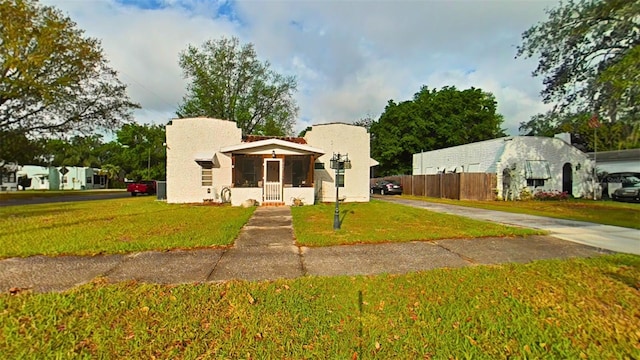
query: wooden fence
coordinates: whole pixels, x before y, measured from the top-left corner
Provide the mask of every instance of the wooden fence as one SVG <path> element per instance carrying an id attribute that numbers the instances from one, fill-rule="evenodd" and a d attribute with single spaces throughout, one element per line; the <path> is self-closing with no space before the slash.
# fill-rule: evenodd
<path id="1" fill-rule="evenodd" d="M 447 174 L 389 176 L 381 178 L 370 179 L 372 184 L 376 181 L 381 180 L 398 181 L 403 187 L 403 193 L 409 195 L 422 196 L 463 200 L 494 200 L 496 196 L 495 192 L 496 186 L 496 175 L 484 173 L 446 173 Z"/>

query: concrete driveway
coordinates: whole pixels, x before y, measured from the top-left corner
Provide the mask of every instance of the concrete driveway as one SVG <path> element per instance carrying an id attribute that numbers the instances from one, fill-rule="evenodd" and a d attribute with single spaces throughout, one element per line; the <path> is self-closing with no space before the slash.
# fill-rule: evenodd
<path id="1" fill-rule="evenodd" d="M 538 216 L 512 213 L 428 202 L 416 200 L 411 200 L 390 196 L 375 196 L 376 199 L 429 210 L 431 211 L 463 216 L 475 219 L 500 223 L 508 225 L 524 227 L 548 231 L 550 235 L 556 238 L 612 251 L 640 255 L 640 230 L 614 226 L 578 221 L 560 219 Z"/>

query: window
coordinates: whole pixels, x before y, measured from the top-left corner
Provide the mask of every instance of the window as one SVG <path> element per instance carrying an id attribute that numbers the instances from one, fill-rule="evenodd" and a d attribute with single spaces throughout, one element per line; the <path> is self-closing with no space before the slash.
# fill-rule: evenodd
<path id="1" fill-rule="evenodd" d="M 200 163 L 201 167 L 201 172 L 202 186 L 211 186 L 213 185 L 212 178 L 213 173 L 212 172 L 213 165 L 212 162 L 202 162 Z"/>
<path id="2" fill-rule="evenodd" d="M 310 178 L 309 168 L 311 159 L 310 156 L 302 155 L 293 155 L 285 158 L 285 164 L 284 171 L 285 183 L 290 184 L 295 187 L 304 187 L 311 186 L 310 181 L 306 181 Z"/>
<path id="3" fill-rule="evenodd" d="M 258 187 L 258 181 L 262 179 L 262 156 L 236 155 L 235 158 L 234 170 L 235 180 L 235 186 L 240 187 Z"/>
<path id="4" fill-rule="evenodd" d="M 92 176 L 91 178 L 90 176 L 86 178 L 86 183 L 88 184 L 92 184 Z"/>
<path id="5" fill-rule="evenodd" d="M 540 186 L 544 186 L 545 182 L 545 180 L 543 179 L 527 179 L 527 186 L 536 187 Z"/>
<path id="6" fill-rule="evenodd" d="M 15 183 L 17 178 L 16 176 L 16 172 L 10 172 L 6 173 L 2 173 L 2 178 L 0 183 L 4 182 L 5 183 Z"/>
<path id="7" fill-rule="evenodd" d="M 325 169 L 325 164 L 321 162 L 315 162 L 314 165 L 314 169 L 318 170 L 321 169 Z"/>

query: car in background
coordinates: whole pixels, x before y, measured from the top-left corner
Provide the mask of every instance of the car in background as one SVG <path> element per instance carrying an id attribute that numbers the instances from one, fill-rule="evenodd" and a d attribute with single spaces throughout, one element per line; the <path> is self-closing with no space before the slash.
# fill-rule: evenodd
<path id="1" fill-rule="evenodd" d="M 375 194 L 378 193 L 382 195 L 393 194 L 401 195 L 403 191 L 402 185 L 394 181 L 381 180 L 374 183 L 371 187 L 371 194 Z"/>
<path id="2" fill-rule="evenodd" d="M 628 187 L 640 182 L 640 173 L 632 172 L 620 172 L 616 173 L 611 173 L 604 176 L 601 183 L 602 191 L 602 198 L 613 198 L 613 193 L 619 188 Z"/>
<path id="3" fill-rule="evenodd" d="M 127 185 L 127 191 L 132 195 L 130 196 L 135 196 L 139 194 L 144 194 L 151 195 L 156 194 L 156 181 L 152 180 L 145 181 L 140 181 L 131 183 Z"/>
<path id="4" fill-rule="evenodd" d="M 633 183 L 634 184 L 619 188 L 614 191 L 611 197 L 614 201 L 621 201 L 640 202 L 640 182 Z"/>

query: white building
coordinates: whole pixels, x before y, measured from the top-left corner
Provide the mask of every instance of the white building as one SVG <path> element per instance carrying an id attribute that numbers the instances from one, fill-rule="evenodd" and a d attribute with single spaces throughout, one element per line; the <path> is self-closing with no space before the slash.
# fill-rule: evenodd
<path id="1" fill-rule="evenodd" d="M 598 172 L 614 173 L 623 172 L 631 172 L 640 173 L 640 149 L 631 149 L 627 150 L 607 151 L 595 153 L 593 152 L 587 154 L 590 158 L 596 161 L 596 165 Z"/>
<path id="2" fill-rule="evenodd" d="M 19 190 L 74 190 L 97 189 L 105 188 L 106 179 L 106 175 L 100 174 L 100 169 L 87 167 L 77 167 L 73 166 L 57 167 L 49 167 L 33 165 L 22 165 L 16 174 L 18 178 Z"/>
<path id="3" fill-rule="evenodd" d="M 2 162 L 0 165 L 0 191 L 13 191 L 17 190 L 18 186 L 17 179 L 17 171 L 21 168 L 18 164 L 14 163 L 8 163 Z"/>
<path id="4" fill-rule="evenodd" d="M 593 176 L 593 163 L 586 154 L 560 138 L 521 136 L 511 136 L 426 152 L 413 155 L 413 175 L 458 172 L 496 173 L 497 181 L 496 195 L 505 199 L 516 198 L 524 188 L 533 192 L 539 190 L 552 191 L 564 191 L 575 197 L 591 197 L 594 189 L 599 186 Z"/>
<path id="5" fill-rule="evenodd" d="M 190 118 L 186 119 L 174 119 L 166 128 L 167 164 L 167 203 L 193 203 L 230 201 L 235 207 L 250 199 L 262 204 L 292 204 L 300 200 L 304 205 L 335 200 L 335 183 L 336 171 L 332 169 L 330 161 L 335 154 L 341 154 L 341 160 L 350 159 L 351 168 L 340 171 L 339 179 L 345 185 L 339 189 L 340 198 L 348 202 L 369 201 L 369 176 L 370 166 L 377 164 L 370 156 L 369 135 L 364 127 L 338 123 L 312 126 L 304 137 L 287 137 L 243 136 L 235 122 L 208 118 Z"/>

